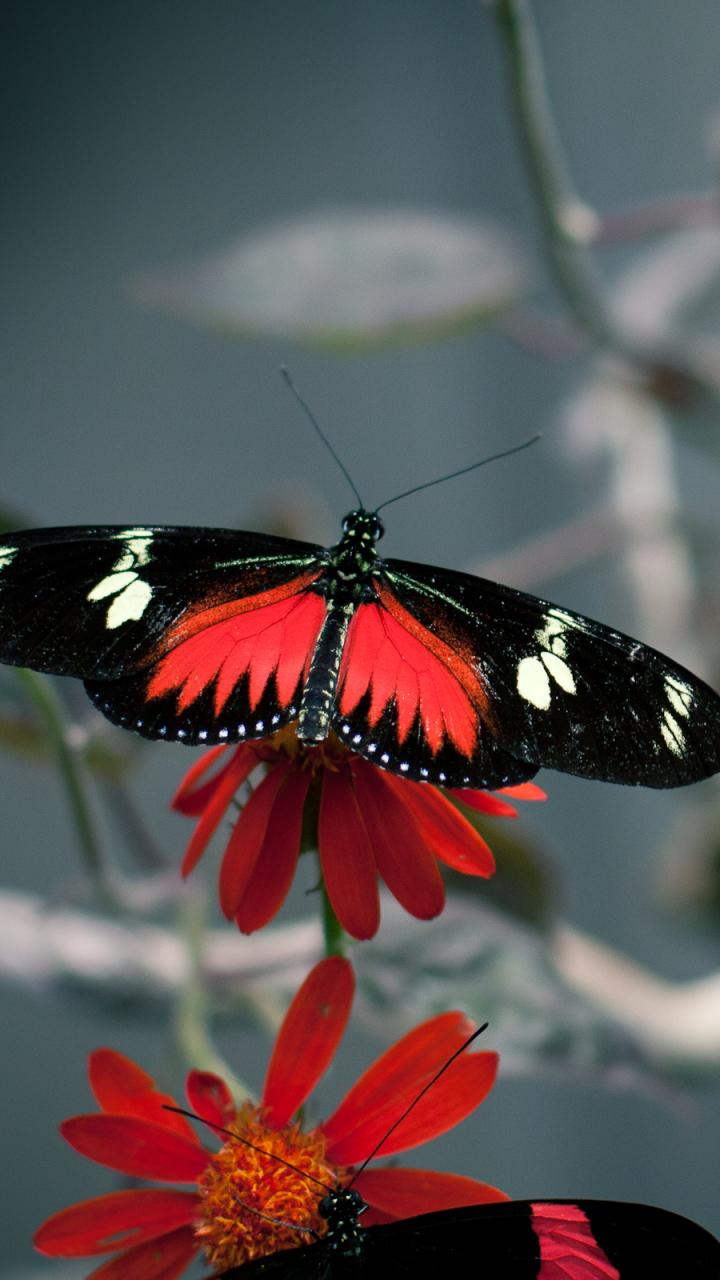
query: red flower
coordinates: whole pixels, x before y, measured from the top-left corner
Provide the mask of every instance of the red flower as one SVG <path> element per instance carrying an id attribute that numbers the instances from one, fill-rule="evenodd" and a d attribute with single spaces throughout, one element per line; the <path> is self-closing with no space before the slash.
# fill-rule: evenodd
<path id="1" fill-rule="evenodd" d="M 380 1057 L 358 1081 L 328 1120 L 305 1133 L 292 1119 L 330 1063 L 347 1023 L 355 983 L 350 964 L 336 955 L 318 963 L 295 996 L 275 1043 L 259 1108 L 248 1103 L 237 1109 L 223 1080 L 209 1073 L 190 1071 L 186 1086 L 189 1105 L 199 1116 L 253 1142 L 259 1151 L 230 1138 L 216 1155 L 204 1148 L 187 1119 L 162 1107 L 173 1100 L 158 1091 L 151 1077 L 120 1053 L 103 1048 L 90 1055 L 90 1083 L 102 1112 L 74 1117 L 61 1126 L 62 1135 L 80 1153 L 124 1174 L 160 1182 L 195 1183 L 195 1190 L 141 1189 L 116 1192 L 71 1206 L 48 1219 L 35 1234 L 35 1248 L 49 1256 L 70 1257 L 117 1254 L 91 1274 L 94 1280 L 174 1280 L 202 1248 L 212 1266 L 222 1271 L 256 1257 L 308 1242 L 308 1227 L 322 1234 L 325 1225 L 316 1208 L 322 1192 L 311 1178 L 331 1187 L 351 1181 L 353 1165 L 360 1165 L 474 1028 L 461 1013 L 445 1013 L 421 1024 Z M 470 1178 L 415 1169 L 380 1168 L 363 1171 L 354 1184 L 371 1207 L 362 1222 L 385 1221 L 439 1209 L 508 1199 L 501 1191 Z M 423 1143 L 453 1127 L 483 1101 L 496 1079 L 497 1054 L 479 1052 L 460 1056 L 382 1145 L 380 1156 L 388 1156 Z M 252 1210 L 299 1225 L 297 1230 L 259 1216 Z"/>
<path id="2" fill-rule="evenodd" d="M 487 844 L 457 808 L 434 786 L 395 777 L 351 752 L 333 735 L 319 746 L 304 747 L 292 726 L 267 739 L 230 748 L 214 747 L 188 771 L 171 805 L 176 811 L 200 819 L 187 849 L 182 868 L 185 877 L 193 869 L 221 821 L 236 792 L 261 761 L 270 767 L 243 807 L 226 848 L 219 879 L 220 904 L 228 920 L 234 918 L 242 932 L 251 933 L 271 921 L 289 892 L 299 855 L 306 801 L 314 796 L 318 804 L 317 839 L 325 887 L 342 927 L 357 940 L 373 937 L 379 924 L 378 874 L 408 913 L 424 920 L 440 914 L 444 904 L 444 888 L 436 858 L 465 873 L 489 878 L 496 866 Z M 470 807 L 494 816 L 517 816 L 516 810 L 500 798 L 481 791 L 459 790 L 452 793 Z M 544 793 L 532 783 L 506 789 L 506 794 L 523 799 L 544 799 Z M 206 781 L 206 771 L 229 750 L 221 769 Z"/>

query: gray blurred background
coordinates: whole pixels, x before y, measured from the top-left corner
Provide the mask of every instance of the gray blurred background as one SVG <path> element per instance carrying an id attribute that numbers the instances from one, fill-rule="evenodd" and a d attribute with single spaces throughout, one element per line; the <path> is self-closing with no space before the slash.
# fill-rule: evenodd
<path id="1" fill-rule="evenodd" d="M 241 345 L 132 306 L 125 291 L 129 277 L 191 258 L 278 217 L 328 205 L 373 204 L 488 215 L 536 246 L 537 226 L 512 126 L 492 13 L 474 0 L 370 0 L 341 6 L 322 0 L 147 0 L 105 4 L 29 0 L 4 6 L 2 17 L 0 252 L 3 259 L 0 500 L 39 524 L 174 523 L 253 526 L 277 494 L 300 484 L 317 497 L 318 532 L 333 537 L 351 500 L 345 481 L 309 430 L 277 374 L 286 362 L 369 504 L 518 442 L 541 428 L 544 442 L 521 457 L 409 499 L 388 512 L 387 554 L 460 568 L 593 508 L 604 485 L 604 469 L 572 466 L 561 449 L 557 410 L 583 373 L 583 360 L 549 364 L 490 331 L 420 348 L 352 359 L 313 354 L 282 342 Z M 666 193 L 710 187 L 714 176 L 702 142 L 706 119 L 720 104 L 720 7 L 710 0 L 536 0 L 557 119 L 583 196 L 602 212 Z M 682 1106 L 576 1085 L 509 1080 L 461 1129 L 407 1159 L 489 1180 L 515 1196 L 627 1198 L 661 1204 L 720 1232 L 720 1096 L 707 1087 Z M 1 988 L 0 1264 L 9 1269 L 33 1262 L 30 1234 L 44 1217 L 70 1201 L 114 1188 L 113 1176 L 72 1153 L 55 1132 L 62 1117 L 91 1108 L 84 1063 L 91 1047 L 109 1043 L 155 1071 L 163 1057 L 163 1027 L 104 1016 L 97 1010 Z M 673 979 L 697 976 L 719 963 L 717 942 L 671 923 L 654 900 L 657 848 L 683 798 L 627 790 L 544 774 L 550 803 L 529 815 L 559 869 L 561 908 L 571 921 Z M 76 872 L 65 807 L 54 775 L 0 755 L 2 886 L 44 892 Z M 552 599 L 634 631 L 633 607 L 612 560 L 552 583 Z M 190 757 L 181 747 L 152 752 L 135 789 L 163 845 L 179 856 L 189 832 L 166 813 L 167 801 Z M 271 1038 L 259 1032 L 221 1034 L 223 1048 L 240 1075 L 259 1086 Z M 319 1092 L 325 1114 L 379 1045 L 354 1034 Z M 702 479 L 706 504 L 720 488 L 719 467 L 685 450 L 679 464 L 687 488 Z M 607 269 L 619 268 L 624 254 L 613 250 Z"/>

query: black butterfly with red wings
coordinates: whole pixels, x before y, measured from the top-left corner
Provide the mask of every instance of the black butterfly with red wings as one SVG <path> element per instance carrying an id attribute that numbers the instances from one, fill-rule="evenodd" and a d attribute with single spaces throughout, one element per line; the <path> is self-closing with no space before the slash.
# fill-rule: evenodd
<path id="1" fill-rule="evenodd" d="M 608 1201 L 509 1201 L 441 1211 L 363 1229 L 357 1222 L 363 1201 L 356 1191 L 337 1191 L 320 1203 L 320 1212 L 328 1221 L 328 1234 L 313 1244 L 271 1254 L 224 1272 L 221 1280 L 255 1280 L 264 1275 L 276 1280 L 374 1280 L 435 1280 L 444 1275 L 456 1280 L 716 1280 L 720 1273 L 720 1243 L 700 1226 L 674 1213 L 643 1205 Z"/>
<path id="2" fill-rule="evenodd" d="M 132 527 L 42 529 L 8 535 L 0 547 L 0 662 L 83 679 L 92 702 L 112 721 L 149 738 L 196 744 L 230 743 L 266 737 L 295 720 L 301 740 L 319 743 L 332 731 L 356 753 L 400 775 L 451 787 L 496 788 L 525 781 L 543 766 L 588 778 L 653 787 L 677 787 L 720 772 L 720 696 L 692 674 L 655 651 L 599 623 L 513 589 L 463 573 L 378 557 L 375 545 L 385 530 L 378 516 L 361 508 L 345 517 L 343 538 L 331 549 L 278 537 L 220 529 Z"/>

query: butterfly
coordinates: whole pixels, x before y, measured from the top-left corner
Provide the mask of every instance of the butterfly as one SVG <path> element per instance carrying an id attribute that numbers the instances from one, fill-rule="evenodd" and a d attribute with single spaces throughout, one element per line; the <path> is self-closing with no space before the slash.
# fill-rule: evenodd
<path id="1" fill-rule="evenodd" d="M 528 594 L 465 573 L 378 556 L 376 544 L 385 532 L 380 516 L 361 507 L 345 516 L 342 538 L 333 548 L 257 533 L 194 527 L 74 527 L 20 532 L 0 538 L 0 662 L 83 679 L 92 702 L 112 722 L 152 739 L 210 745 L 264 738 L 292 722 L 304 743 L 321 743 L 332 730 L 355 753 L 402 776 L 443 786 L 494 789 L 524 782 L 542 766 L 593 779 L 660 788 L 684 785 L 720 772 L 720 698 L 710 687 L 668 658 L 607 626 Z"/>
<path id="2" fill-rule="evenodd" d="M 654 1207 L 630 1203 L 592 1200 L 508 1201 L 440 1211 L 363 1229 L 357 1220 L 364 1204 L 357 1190 L 337 1190 L 320 1202 L 319 1209 L 328 1224 L 327 1234 L 314 1243 L 260 1257 L 223 1273 L 223 1280 L 251 1280 L 262 1275 L 280 1280 L 396 1280 L 404 1275 L 417 1280 L 435 1280 L 444 1274 L 455 1280 L 716 1280 L 720 1273 L 720 1243 L 703 1228 L 682 1216 Z"/>

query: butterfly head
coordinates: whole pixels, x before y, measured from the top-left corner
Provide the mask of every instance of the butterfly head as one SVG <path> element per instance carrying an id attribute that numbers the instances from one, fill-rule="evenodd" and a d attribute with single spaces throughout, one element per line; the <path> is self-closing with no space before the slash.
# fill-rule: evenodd
<path id="1" fill-rule="evenodd" d="M 360 1257 L 362 1250 L 363 1231 L 356 1220 L 368 1207 L 359 1192 L 352 1188 L 338 1188 L 327 1195 L 318 1203 L 318 1212 L 327 1222 L 328 1226 L 325 1240 L 336 1250 L 345 1257 L 354 1258 Z"/>
<path id="2" fill-rule="evenodd" d="M 376 513 L 361 508 L 350 513 L 343 519 L 343 529 L 345 534 L 360 542 L 365 542 L 372 547 L 385 534 L 385 526 Z"/>

